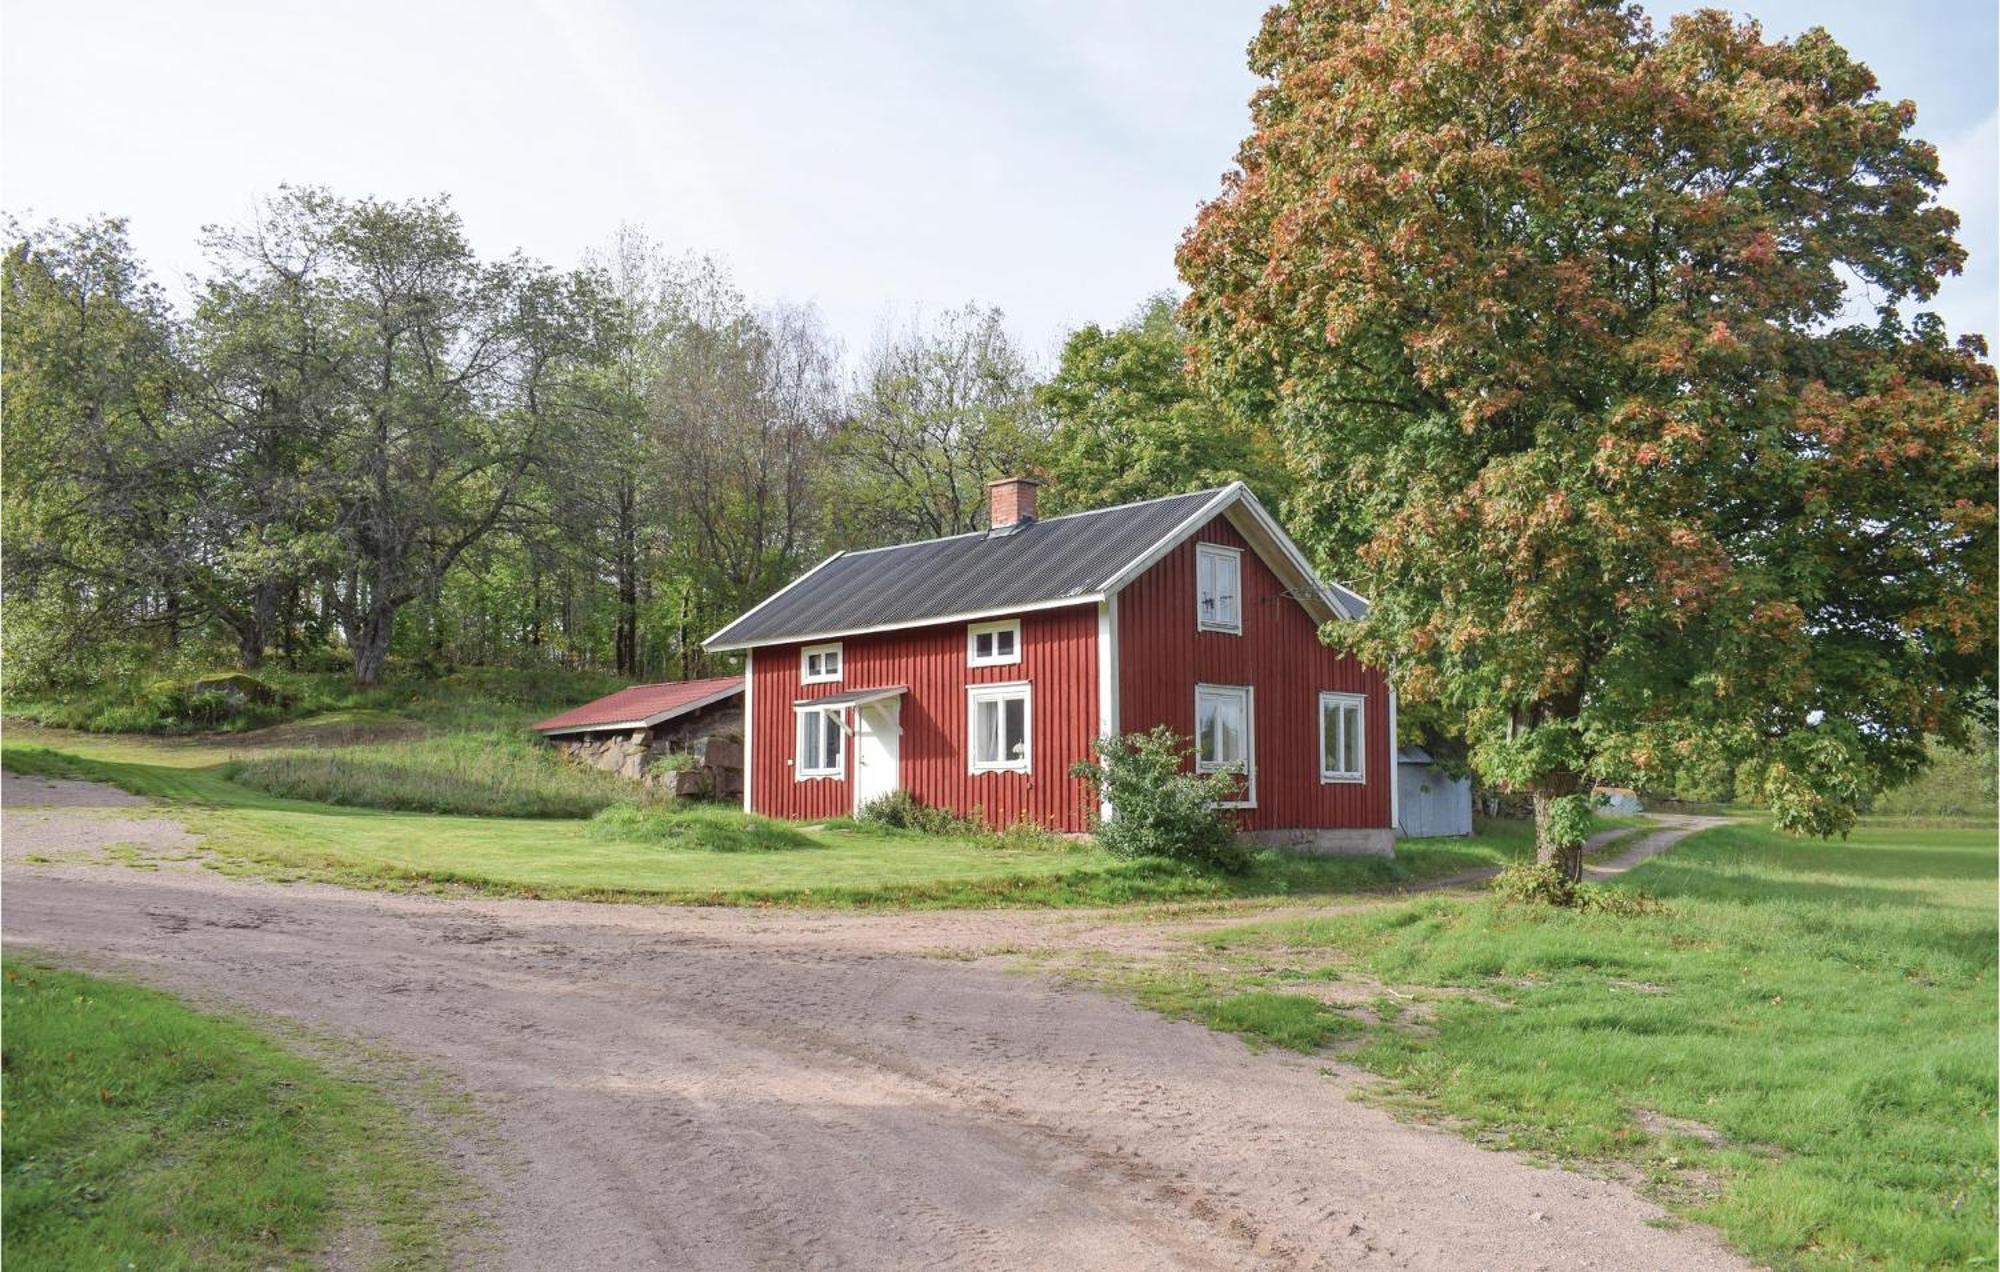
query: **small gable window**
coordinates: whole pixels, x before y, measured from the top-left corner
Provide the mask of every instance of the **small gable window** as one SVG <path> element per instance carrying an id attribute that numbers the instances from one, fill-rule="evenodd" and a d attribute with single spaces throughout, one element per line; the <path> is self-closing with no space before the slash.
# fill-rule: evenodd
<path id="1" fill-rule="evenodd" d="M 801 683 L 818 683 L 837 682 L 842 679 L 842 644 L 835 642 L 803 647 L 801 653 L 802 662 L 801 673 Z"/>
<path id="2" fill-rule="evenodd" d="M 1198 543 L 1196 553 L 1198 630 L 1236 633 L 1242 633 L 1240 589 L 1241 577 L 1241 555 L 1239 551 L 1222 545 Z"/>
<path id="3" fill-rule="evenodd" d="M 968 666 L 994 666 L 1018 664 L 1021 660 L 1020 638 L 1021 625 L 1019 619 L 968 625 Z"/>
<path id="4" fill-rule="evenodd" d="M 1321 782 L 1359 782 L 1364 780 L 1364 699 L 1362 695 L 1328 692 L 1319 696 L 1321 771 Z"/>
<path id="5" fill-rule="evenodd" d="M 1030 731 L 1031 711 L 1030 688 L 1026 683 L 974 686 L 969 689 L 970 771 L 975 773 L 991 771 L 1030 771 Z"/>
<path id="6" fill-rule="evenodd" d="M 836 707 L 802 707 L 797 710 L 798 729 L 795 772 L 797 778 L 838 777 L 843 775 L 843 753 L 844 733 L 841 720 L 841 709 Z"/>

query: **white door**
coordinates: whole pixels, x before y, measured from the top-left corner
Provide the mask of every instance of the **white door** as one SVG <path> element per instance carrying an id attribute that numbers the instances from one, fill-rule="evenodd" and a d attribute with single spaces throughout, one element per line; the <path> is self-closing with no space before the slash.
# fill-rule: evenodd
<path id="1" fill-rule="evenodd" d="M 899 785 L 900 699 L 893 698 L 857 706 L 854 745 L 854 797 L 856 811 L 873 800 L 896 790 Z"/>

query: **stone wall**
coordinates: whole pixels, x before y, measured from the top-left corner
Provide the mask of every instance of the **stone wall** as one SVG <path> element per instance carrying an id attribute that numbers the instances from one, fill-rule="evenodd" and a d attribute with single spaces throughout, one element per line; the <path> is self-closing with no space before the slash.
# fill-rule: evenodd
<path id="1" fill-rule="evenodd" d="M 740 800 L 743 790 L 743 714 L 739 698 L 664 722 L 656 728 L 561 735 L 548 740 L 566 759 L 601 769 L 676 795 Z M 694 755 L 694 767 L 678 772 L 666 770 L 655 762 L 672 752 Z"/>

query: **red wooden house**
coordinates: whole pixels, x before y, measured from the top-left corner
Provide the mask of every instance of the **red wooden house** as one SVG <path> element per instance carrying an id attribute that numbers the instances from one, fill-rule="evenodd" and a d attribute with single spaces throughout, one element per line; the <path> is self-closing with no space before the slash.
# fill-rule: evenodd
<path id="1" fill-rule="evenodd" d="M 706 648 L 746 653 L 745 809 L 779 818 L 814 819 L 843 815 L 892 790 L 1001 826 L 1025 819 L 1065 832 L 1088 827 L 1089 788 L 1069 774 L 1073 762 L 1091 756 L 1093 738 L 1166 726 L 1191 739 L 1197 768 L 1235 768 L 1246 774 L 1238 824 L 1259 840 L 1320 851 L 1390 852 L 1395 821 L 1394 699 L 1383 674 L 1323 645 L 1318 626 L 1366 613 L 1360 596 L 1319 579 L 1300 550 L 1243 484 L 1054 518 L 1037 520 L 1034 481 L 993 482 L 989 531 L 833 556 L 713 635 Z"/>

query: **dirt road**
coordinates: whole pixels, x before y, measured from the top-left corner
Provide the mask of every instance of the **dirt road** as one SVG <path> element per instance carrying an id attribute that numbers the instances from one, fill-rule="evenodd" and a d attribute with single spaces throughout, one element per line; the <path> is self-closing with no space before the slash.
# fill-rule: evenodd
<path id="1" fill-rule="evenodd" d="M 510 1268 L 1004 1268 L 1441 1267 L 1698 1269 L 1743 1266 L 1703 1229 L 1654 1227 L 1662 1213 L 1624 1188 L 1481 1150 L 1444 1132 L 1400 1123 L 1347 1097 L 1356 1079 L 1317 1060 L 1248 1050 L 1240 1041 L 1016 970 L 980 949 L 1133 927 L 1085 918 L 999 913 L 872 916 L 424 898 L 232 880 L 189 864 L 147 872 L 111 865 L 23 862 L 38 844 L 108 842 L 166 824 L 126 811 L 6 812 L 5 940 L 218 1003 L 239 1005 L 398 1050 L 427 1062 L 484 1101 L 498 1137 L 467 1149 L 494 1202 L 494 1246 L 476 1261 Z"/>

